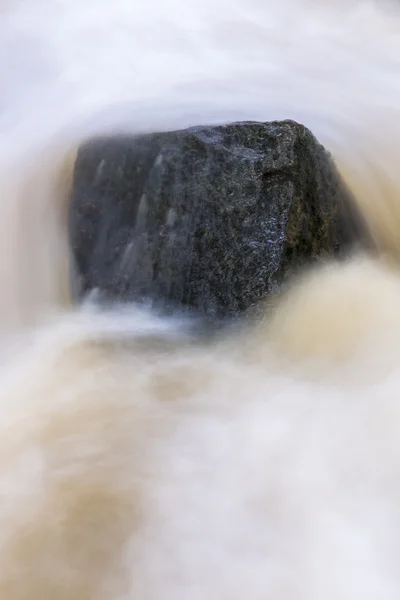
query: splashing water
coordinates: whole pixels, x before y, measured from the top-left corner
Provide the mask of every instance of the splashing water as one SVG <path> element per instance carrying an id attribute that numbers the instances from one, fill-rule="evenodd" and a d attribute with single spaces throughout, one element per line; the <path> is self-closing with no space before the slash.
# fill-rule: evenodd
<path id="1" fill-rule="evenodd" d="M 3 0 L 0 6 L 0 275 L 2 286 L 0 305 L 0 597 L 9 600 L 223 600 L 321 600 L 398 600 L 400 593 L 400 206 L 400 7 L 394 3 L 347 0 L 118 0 Z M 79 143 L 94 133 L 159 130 L 244 119 L 264 120 L 290 118 L 303 122 L 332 153 L 367 220 L 380 251 L 379 258 L 357 257 L 310 272 L 294 283 L 265 322 L 220 339 L 199 341 L 183 321 L 161 319 L 135 308 L 100 313 L 91 307 L 72 307 L 67 226 L 68 197 L 75 154 Z"/>

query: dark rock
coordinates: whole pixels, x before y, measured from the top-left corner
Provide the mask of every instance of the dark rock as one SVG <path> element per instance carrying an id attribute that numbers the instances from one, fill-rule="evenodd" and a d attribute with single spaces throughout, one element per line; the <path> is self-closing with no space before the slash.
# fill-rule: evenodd
<path id="1" fill-rule="evenodd" d="M 70 232 L 73 250 L 84 293 L 96 287 L 108 298 L 121 301 L 144 299 L 160 299 L 171 307 L 182 306 L 193 307 L 212 317 L 234 316 L 246 311 L 278 286 L 292 271 L 313 260 L 340 255 L 362 236 L 363 226 L 328 154 L 306 127 L 291 121 L 264 123 L 241 123 L 132 137 L 105 138 L 92 140 L 81 147 L 76 162 L 71 202 Z"/>

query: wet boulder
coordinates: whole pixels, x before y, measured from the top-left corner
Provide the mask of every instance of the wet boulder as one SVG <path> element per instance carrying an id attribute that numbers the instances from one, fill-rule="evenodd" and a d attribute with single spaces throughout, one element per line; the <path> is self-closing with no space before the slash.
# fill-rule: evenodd
<path id="1" fill-rule="evenodd" d="M 293 121 L 263 123 L 247 122 L 218 126 L 202 126 L 179 131 L 134 136 L 98 138 L 85 143 L 78 152 L 71 198 L 70 219 L 71 243 L 81 283 L 81 295 L 96 288 L 108 299 L 122 301 L 142 300 L 161 301 L 168 307 L 193 307 L 205 315 L 219 318 L 239 315 L 276 290 L 289 275 L 311 261 L 344 255 L 362 238 L 364 228 L 358 215 L 329 155 L 307 128 Z"/>

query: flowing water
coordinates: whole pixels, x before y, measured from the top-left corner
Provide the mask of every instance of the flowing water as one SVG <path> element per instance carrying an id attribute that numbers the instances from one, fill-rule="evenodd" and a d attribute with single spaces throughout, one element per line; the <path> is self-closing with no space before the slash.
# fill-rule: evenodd
<path id="1" fill-rule="evenodd" d="M 399 600 L 400 591 L 400 4 L 349 0 L 41 0 L 1 0 L 0 15 L 0 598 L 6 600 L 359 600 Z M 77 145 L 94 133 L 163 130 L 204 123 L 291 118 L 306 124 L 333 155 L 367 220 L 379 250 L 379 257 L 355 256 L 342 265 L 328 265 L 300 277 L 263 322 L 213 340 L 196 337 L 196 330 L 180 319 L 165 320 L 133 307 L 99 312 L 94 306 L 73 307 L 67 228 L 68 197 Z"/>

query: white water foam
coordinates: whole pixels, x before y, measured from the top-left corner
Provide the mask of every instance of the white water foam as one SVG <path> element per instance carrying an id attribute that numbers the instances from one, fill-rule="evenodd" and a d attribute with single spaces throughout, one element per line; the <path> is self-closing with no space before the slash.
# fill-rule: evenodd
<path id="1" fill-rule="evenodd" d="M 156 600 L 239 599 L 310 600 L 398 600 L 400 593 L 398 558 L 400 554 L 400 284 L 399 261 L 400 203 L 400 16 L 397 4 L 349 0 L 113 0 L 3 0 L 0 7 L 0 342 L 0 597 L 9 600 Z M 71 307 L 66 213 L 75 151 L 80 142 L 95 132 L 167 130 L 194 124 L 291 118 L 305 123 L 333 154 L 367 219 L 382 255 L 378 258 L 356 257 L 341 265 L 328 265 L 298 280 L 265 323 L 217 341 L 196 340 L 183 322 L 160 320 L 137 309 L 105 313 Z"/>

